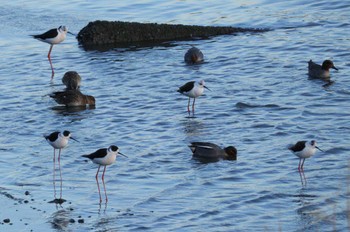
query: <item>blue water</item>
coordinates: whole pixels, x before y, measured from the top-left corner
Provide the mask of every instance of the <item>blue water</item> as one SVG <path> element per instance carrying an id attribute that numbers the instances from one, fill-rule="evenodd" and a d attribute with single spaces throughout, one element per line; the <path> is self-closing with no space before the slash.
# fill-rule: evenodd
<path id="1" fill-rule="evenodd" d="M 18 1 L 3 2 L 0 7 L 0 100 L 0 154 L 0 199 L 2 203 L 0 221 L 9 217 L 11 223 L 0 224 L 0 231 L 257 231 L 348 231 L 350 203 L 349 198 L 350 81 L 348 75 L 350 68 L 350 4 L 346 1 L 174 1 L 103 1 L 89 2 L 77 0 L 66 3 L 59 1 Z M 181 24 L 216 25 L 268 28 L 273 30 L 265 33 L 220 36 L 204 40 L 173 42 L 163 45 L 138 48 L 122 48 L 101 52 L 83 50 L 72 35 L 62 43 L 54 47 L 51 55 L 56 74 L 52 82 L 50 67 L 46 57 L 50 46 L 29 37 L 60 25 L 66 25 L 74 34 L 90 22 L 98 19 Z M 53 91 L 62 90 L 61 77 L 68 70 L 75 70 L 83 77 L 82 92 L 96 97 L 96 109 L 73 112 L 59 107 L 47 95 Z M 109 202 L 100 206 L 95 177 L 97 167 L 80 156 L 112 144 L 117 145 L 128 158 L 118 157 L 117 162 L 107 168 L 105 180 Z M 238 160 L 203 163 L 193 159 L 187 145 L 192 141 L 209 141 L 224 146 L 234 145 L 238 150 Z M 81 142 L 72 142 L 63 150 L 61 163 L 62 189 L 59 181 L 53 182 L 52 149 L 43 138 L 43 134 L 67 129 Z M 210 90 L 196 100 L 196 118 L 188 118 L 186 110 L 187 98 L 176 92 L 177 88 L 189 80 L 204 79 Z M 306 161 L 304 174 L 297 171 L 299 160 L 286 148 L 295 141 L 316 139 L 320 148 L 324 150 Z M 332 85 L 320 80 L 310 80 L 307 76 L 307 62 L 310 58 L 319 64 L 325 59 L 332 59 L 339 70 L 331 73 Z M 204 51 L 205 64 L 190 66 L 183 64 L 183 55 L 192 44 Z M 61 194 L 66 201 L 61 206 L 49 202 Z"/>

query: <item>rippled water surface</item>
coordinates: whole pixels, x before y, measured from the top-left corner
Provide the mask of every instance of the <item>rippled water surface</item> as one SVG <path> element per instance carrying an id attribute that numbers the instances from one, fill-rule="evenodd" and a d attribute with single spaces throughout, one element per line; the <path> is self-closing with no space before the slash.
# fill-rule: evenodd
<path id="1" fill-rule="evenodd" d="M 1 201 L 0 222 L 8 218 L 10 223 L 0 223 L 0 231 L 247 231 L 347 231 L 349 226 L 349 180 L 350 81 L 348 74 L 350 70 L 350 4 L 346 1 L 166 1 L 88 1 L 74 0 L 69 3 L 58 1 L 14 1 L 0 4 L 0 51 L 0 128 L 1 132 L 0 141 L 0 197 Z M 72 35 L 53 48 L 52 59 L 56 74 L 52 82 L 50 67 L 46 57 L 49 46 L 31 38 L 29 34 L 37 34 L 60 25 L 67 25 L 72 32 L 76 33 L 89 22 L 98 19 L 182 24 L 221 25 L 267 28 L 272 31 L 259 34 L 244 34 L 214 37 L 206 40 L 172 42 L 155 46 L 122 48 L 101 52 L 83 50 Z M 61 78 L 69 69 L 79 72 L 83 79 L 82 92 L 95 96 L 97 103 L 96 108 L 82 111 L 73 111 L 58 107 L 48 96 L 51 92 L 63 89 Z M 80 156 L 115 143 L 128 158 L 118 157 L 115 164 L 107 168 L 105 179 L 109 203 L 100 205 L 95 178 L 97 167 Z M 205 163 L 192 159 L 188 144 L 192 141 L 209 141 L 224 146 L 234 145 L 238 150 L 238 160 Z M 53 151 L 42 136 L 54 130 L 71 130 L 80 143 L 72 141 L 63 151 L 61 163 L 62 189 L 60 181 L 53 182 Z M 187 98 L 176 92 L 177 88 L 189 80 L 204 79 L 210 90 L 196 100 L 196 116 L 188 119 L 186 110 Z M 323 151 L 306 161 L 304 174 L 297 171 L 298 159 L 286 148 L 295 141 L 316 139 Z M 331 73 L 332 83 L 307 78 L 307 62 L 310 58 L 319 64 L 325 59 L 332 59 L 339 70 Z M 184 65 L 183 55 L 192 44 L 204 51 L 205 63 L 193 66 Z M 50 202 L 61 195 L 67 201 L 60 205 Z M 57 181 L 60 169 L 55 171 Z"/>

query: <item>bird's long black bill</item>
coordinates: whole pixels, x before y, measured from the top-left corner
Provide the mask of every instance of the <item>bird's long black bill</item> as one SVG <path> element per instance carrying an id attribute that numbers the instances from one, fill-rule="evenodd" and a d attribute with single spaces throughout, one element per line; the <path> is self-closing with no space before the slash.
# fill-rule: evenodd
<path id="1" fill-rule="evenodd" d="M 337 69 L 334 65 L 332 68 L 338 71 L 338 67 Z"/>
<path id="2" fill-rule="evenodd" d="M 73 35 L 73 36 L 77 36 L 77 35 L 69 31 L 66 33 Z"/>
<path id="3" fill-rule="evenodd" d="M 119 154 L 127 158 L 129 157 L 125 155 L 120 152 L 117 153 Z"/>
<path id="4" fill-rule="evenodd" d="M 316 146 L 317 149 L 323 152 L 325 152 L 323 150 Z"/>
<path id="5" fill-rule="evenodd" d="M 75 140 L 73 141 L 79 142 L 79 141 L 72 137 L 69 138 L 73 140 Z"/>
<path id="6" fill-rule="evenodd" d="M 210 91 L 211 91 L 208 87 L 204 86 L 203 87 L 209 90 Z"/>

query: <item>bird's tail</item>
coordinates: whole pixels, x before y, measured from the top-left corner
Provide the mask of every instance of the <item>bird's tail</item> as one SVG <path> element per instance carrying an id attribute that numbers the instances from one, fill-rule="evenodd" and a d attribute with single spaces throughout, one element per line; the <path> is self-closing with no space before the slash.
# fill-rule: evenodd
<path id="1" fill-rule="evenodd" d="M 196 146 L 195 146 L 192 144 L 187 146 L 191 149 L 192 153 L 194 153 L 196 149 Z"/>

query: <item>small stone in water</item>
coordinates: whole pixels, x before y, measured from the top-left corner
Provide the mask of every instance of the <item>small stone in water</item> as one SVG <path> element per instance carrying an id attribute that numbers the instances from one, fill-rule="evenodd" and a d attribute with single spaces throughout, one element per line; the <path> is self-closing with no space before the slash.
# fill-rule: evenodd
<path id="1" fill-rule="evenodd" d="M 10 219 L 8 218 L 6 219 L 4 219 L 3 222 L 5 223 L 9 223 L 10 221 Z"/>

